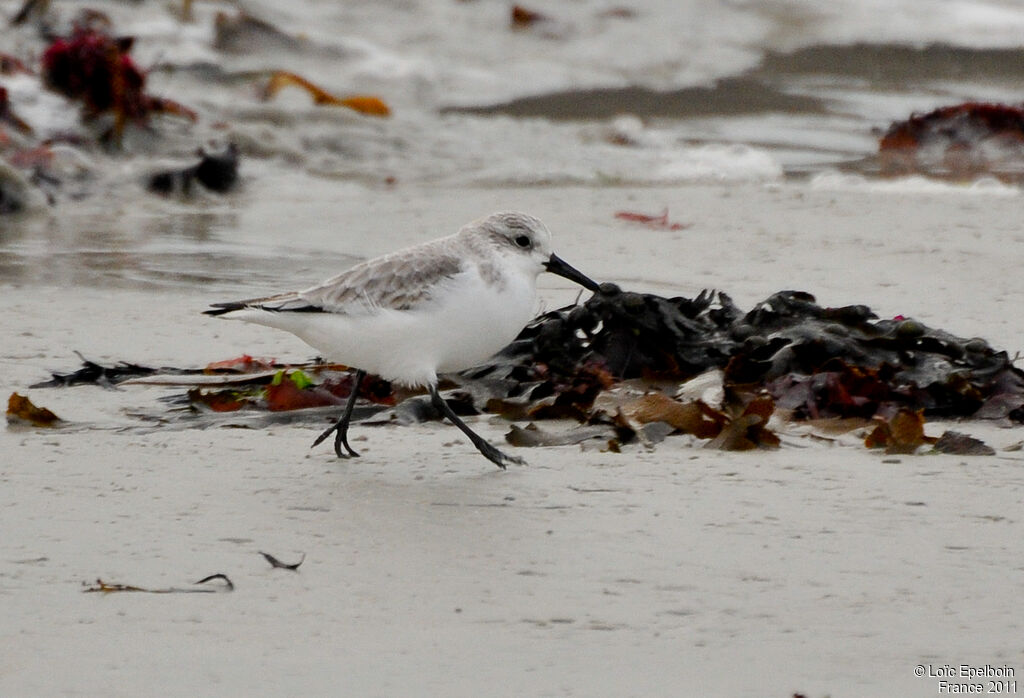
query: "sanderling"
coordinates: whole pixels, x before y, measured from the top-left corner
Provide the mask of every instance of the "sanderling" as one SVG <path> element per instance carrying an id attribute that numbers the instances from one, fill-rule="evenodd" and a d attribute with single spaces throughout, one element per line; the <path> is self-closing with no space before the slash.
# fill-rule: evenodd
<path id="1" fill-rule="evenodd" d="M 213 304 L 206 314 L 251 322 L 289 331 L 323 354 L 324 358 L 356 368 L 352 391 L 339 420 L 316 439 L 314 447 L 335 432 L 335 453 L 340 457 L 359 456 L 347 443 L 347 432 L 360 383 L 368 372 L 411 388 L 428 388 L 433 405 L 465 434 L 483 455 L 503 469 L 507 463 L 523 463 L 522 459 L 505 454 L 470 429 L 437 393 L 438 373 L 458 371 L 477 365 L 508 344 L 531 318 L 535 310 L 537 277 L 545 270 L 564 277 L 594 292 L 599 285 L 552 253 L 550 233 L 540 220 L 520 212 L 496 213 L 466 225 L 454 235 L 426 242 L 365 262 L 306 290 L 247 300 Z"/>

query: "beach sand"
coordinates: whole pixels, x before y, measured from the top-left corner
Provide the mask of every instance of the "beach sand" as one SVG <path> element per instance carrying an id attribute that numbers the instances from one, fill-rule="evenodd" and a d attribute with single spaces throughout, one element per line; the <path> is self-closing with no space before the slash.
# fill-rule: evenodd
<path id="1" fill-rule="evenodd" d="M 165 260 L 169 272 L 139 274 L 136 263 L 88 271 L 89 240 L 68 234 L 76 221 L 22 220 L 26 238 L 44 228 L 52 238 L 50 254 L 16 256 L 16 281 L 4 285 L 0 388 L 24 393 L 70 422 L 64 429 L 0 429 L 0 648 L 0 695 L 719 696 L 938 696 L 940 678 L 914 676 L 917 665 L 1021 666 L 1024 652 L 1019 614 L 1024 456 L 1005 449 L 1024 439 L 1024 430 L 977 423 L 926 426 L 932 436 L 950 427 L 982 438 L 999 451 L 997 457 L 885 456 L 848 437 L 831 445 L 785 428 L 779 451 L 718 453 L 685 436 L 612 454 L 567 447 L 517 450 L 530 464 L 498 472 L 451 425 L 354 426 L 350 436 L 362 459 L 340 461 L 325 447 L 309 450 L 316 428 L 283 424 L 257 429 L 183 429 L 144 420 L 168 409 L 158 399 L 176 391 L 142 386 L 25 390 L 27 385 L 77 365 L 74 349 L 95 360 L 195 367 L 242 353 L 303 361 L 313 353 L 289 334 L 202 317 L 206 303 L 313 283 L 353 261 L 444 233 L 493 209 L 521 209 L 546 221 L 560 256 L 598 280 L 665 295 L 694 295 L 705 287 L 722 289 L 746 309 L 782 288 L 810 291 L 824 305 L 867 304 L 882 316 L 902 315 L 1013 351 L 1024 348 L 1019 191 L 997 187 L 873 183 L 836 178 L 807 182 L 632 188 L 372 189 L 311 179 L 273 198 L 268 179 L 254 181 L 201 239 L 169 233 L 171 251 L 161 258 L 151 221 L 167 216 L 158 209 L 110 221 L 126 238 L 118 253 Z M 183 587 L 214 572 L 230 576 L 234 592 L 205 594 L 81 593 L 95 579 L 152 588 Z M 685 230 L 656 230 L 614 219 L 617 210 L 660 212 L 665 206 Z M 572 301 L 578 291 L 550 276 L 540 284 L 546 308 Z M 509 423 L 481 416 L 470 423 L 498 444 Z M 305 563 L 295 572 L 271 568 L 257 551 Z M 75 286 L 55 283 L 64 266 L 83 275 Z M 235 253 L 209 261 L 221 243 Z"/>

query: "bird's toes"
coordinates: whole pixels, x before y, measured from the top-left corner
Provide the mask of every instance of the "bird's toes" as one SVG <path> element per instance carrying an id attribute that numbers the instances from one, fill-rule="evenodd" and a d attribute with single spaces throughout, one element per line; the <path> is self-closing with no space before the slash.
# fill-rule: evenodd
<path id="1" fill-rule="evenodd" d="M 525 460 L 517 456 L 509 455 L 505 453 L 501 453 L 502 463 L 498 465 L 504 469 L 505 469 L 505 464 L 519 465 L 522 466 L 527 464 Z"/>

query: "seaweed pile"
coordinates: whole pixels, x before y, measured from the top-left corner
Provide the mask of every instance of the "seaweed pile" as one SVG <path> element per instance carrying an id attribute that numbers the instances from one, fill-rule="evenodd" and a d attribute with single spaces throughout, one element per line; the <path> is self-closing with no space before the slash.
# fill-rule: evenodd
<path id="1" fill-rule="evenodd" d="M 516 445 L 550 445 L 598 440 L 601 447 L 613 450 L 628 442 L 656 443 L 671 433 L 689 433 L 715 447 L 732 450 L 779 446 L 779 439 L 767 425 L 774 414 L 792 420 L 829 420 L 866 431 L 865 445 L 893 452 L 913 452 L 929 442 L 942 452 L 992 453 L 986 445 L 950 431 L 938 439 L 924 436 L 925 418 L 969 418 L 1024 423 L 1024 376 L 1005 351 L 994 349 L 984 339 L 958 337 L 907 318 L 880 319 L 866 306 L 821 307 L 810 293 L 779 291 L 744 313 L 721 291 L 704 291 L 694 298 L 671 298 L 625 291 L 606 283 L 588 301 L 539 316 L 487 364 L 445 378 L 446 398 L 458 414 L 497 413 L 513 420 L 577 419 L 583 426 L 562 435 L 513 426 L 506 438 Z M 352 389 L 347 367 L 318 362 L 296 365 L 243 357 L 197 369 L 153 369 L 126 362 L 107 369 L 87 360 L 81 370 L 32 387 L 45 387 L 96 382 L 108 385 L 129 380 L 190 387 L 186 394 L 170 400 L 194 415 L 250 410 L 277 412 L 339 405 Z M 359 415 L 379 424 L 441 418 L 425 399 L 373 378 L 363 383 Z M 309 418 L 324 419 L 323 411 L 313 411 Z"/>
<path id="2" fill-rule="evenodd" d="M 606 381 L 641 378 L 684 382 L 707 370 L 722 369 L 725 391 L 742 394 L 764 393 L 800 418 L 845 417 L 888 418 L 902 409 L 920 410 L 929 417 L 1005 418 L 1024 423 L 1024 373 L 1013 365 L 1009 356 L 980 338 L 964 339 L 907 318 L 879 319 L 867 306 L 821 307 L 812 295 L 798 291 L 779 291 L 744 314 L 725 293 L 705 291 L 693 299 L 627 292 L 605 283 L 599 293 L 581 305 L 548 313 L 531 323 L 491 366 L 468 373 L 478 379 L 502 370 L 514 386 L 539 382 L 530 390 L 548 394 L 576 390 L 583 375 Z"/>
<path id="3" fill-rule="evenodd" d="M 1021 105 L 975 102 L 967 102 L 941 107 L 926 113 L 915 113 L 905 120 L 894 122 L 879 140 L 879 155 L 883 173 L 890 175 L 917 173 L 958 178 L 969 178 L 984 174 L 992 174 L 1003 179 L 1019 182 L 1024 168 L 1024 109 Z"/>

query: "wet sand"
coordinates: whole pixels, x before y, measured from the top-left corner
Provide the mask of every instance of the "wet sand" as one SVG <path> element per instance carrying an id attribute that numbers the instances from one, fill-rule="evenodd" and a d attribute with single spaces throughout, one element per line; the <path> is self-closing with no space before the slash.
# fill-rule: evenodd
<path id="1" fill-rule="evenodd" d="M 969 423 L 954 426 L 995 446 L 996 457 L 883 456 L 846 437 L 832 446 L 785 429 L 781 450 L 734 454 L 708 451 L 686 436 L 616 455 L 567 447 L 521 451 L 531 465 L 499 473 L 450 426 L 352 427 L 359 460 L 338 462 L 327 449 L 308 450 L 317 429 L 284 424 L 261 429 L 175 429 L 141 419 L 163 414 L 166 389 L 134 387 L 26 391 L 72 424 L 62 430 L 0 429 L 0 590 L 6 617 L 0 632 L 0 693 L 7 695 L 488 695 L 934 696 L 939 679 L 914 677 L 917 664 L 1021 666 L 1024 649 L 1014 607 L 1020 590 L 1022 455 L 1003 449 L 1024 439 L 1024 430 Z M 212 210 L 205 233 L 153 224 L 178 214 L 155 207 L 141 216 L 90 221 L 98 236 L 86 237 L 75 221 L 31 221 L 3 247 L 5 311 L 2 389 L 8 394 L 75 364 L 74 349 L 95 360 L 196 366 L 242 353 L 300 360 L 312 353 L 289 335 L 201 317 L 205 303 L 311 283 L 358 259 L 439 234 L 494 209 L 517 208 L 539 215 L 552 229 L 559 254 L 595 278 L 668 295 L 719 287 L 746 307 L 785 287 L 811 291 L 824 304 L 866 303 L 881 315 L 904 314 L 964 336 L 981 336 L 1013 353 L 1024 346 L 1024 278 L 1019 273 L 1019 193 L 1010 190 L 837 182 L 656 188 L 378 189 L 314 180 L 285 183 L 255 180 L 226 207 Z M 97 579 L 149 587 L 181 587 L 216 571 L 232 577 L 236 591 L 223 594 L 84 594 L 80 584 Z M 686 230 L 658 231 L 614 219 L 615 210 L 660 212 L 665 206 Z M 547 308 L 569 301 L 577 293 L 559 278 L 541 283 Z M 115 248 L 128 259 L 90 271 L 83 259 Z M 298 573 L 269 568 L 260 549 L 288 561 L 307 555 Z M 53 264 L 83 272 L 76 287 L 55 286 Z M 508 423 L 479 417 L 472 424 L 498 443 Z M 32 245 L 42 229 L 55 241 L 47 254 Z"/>

